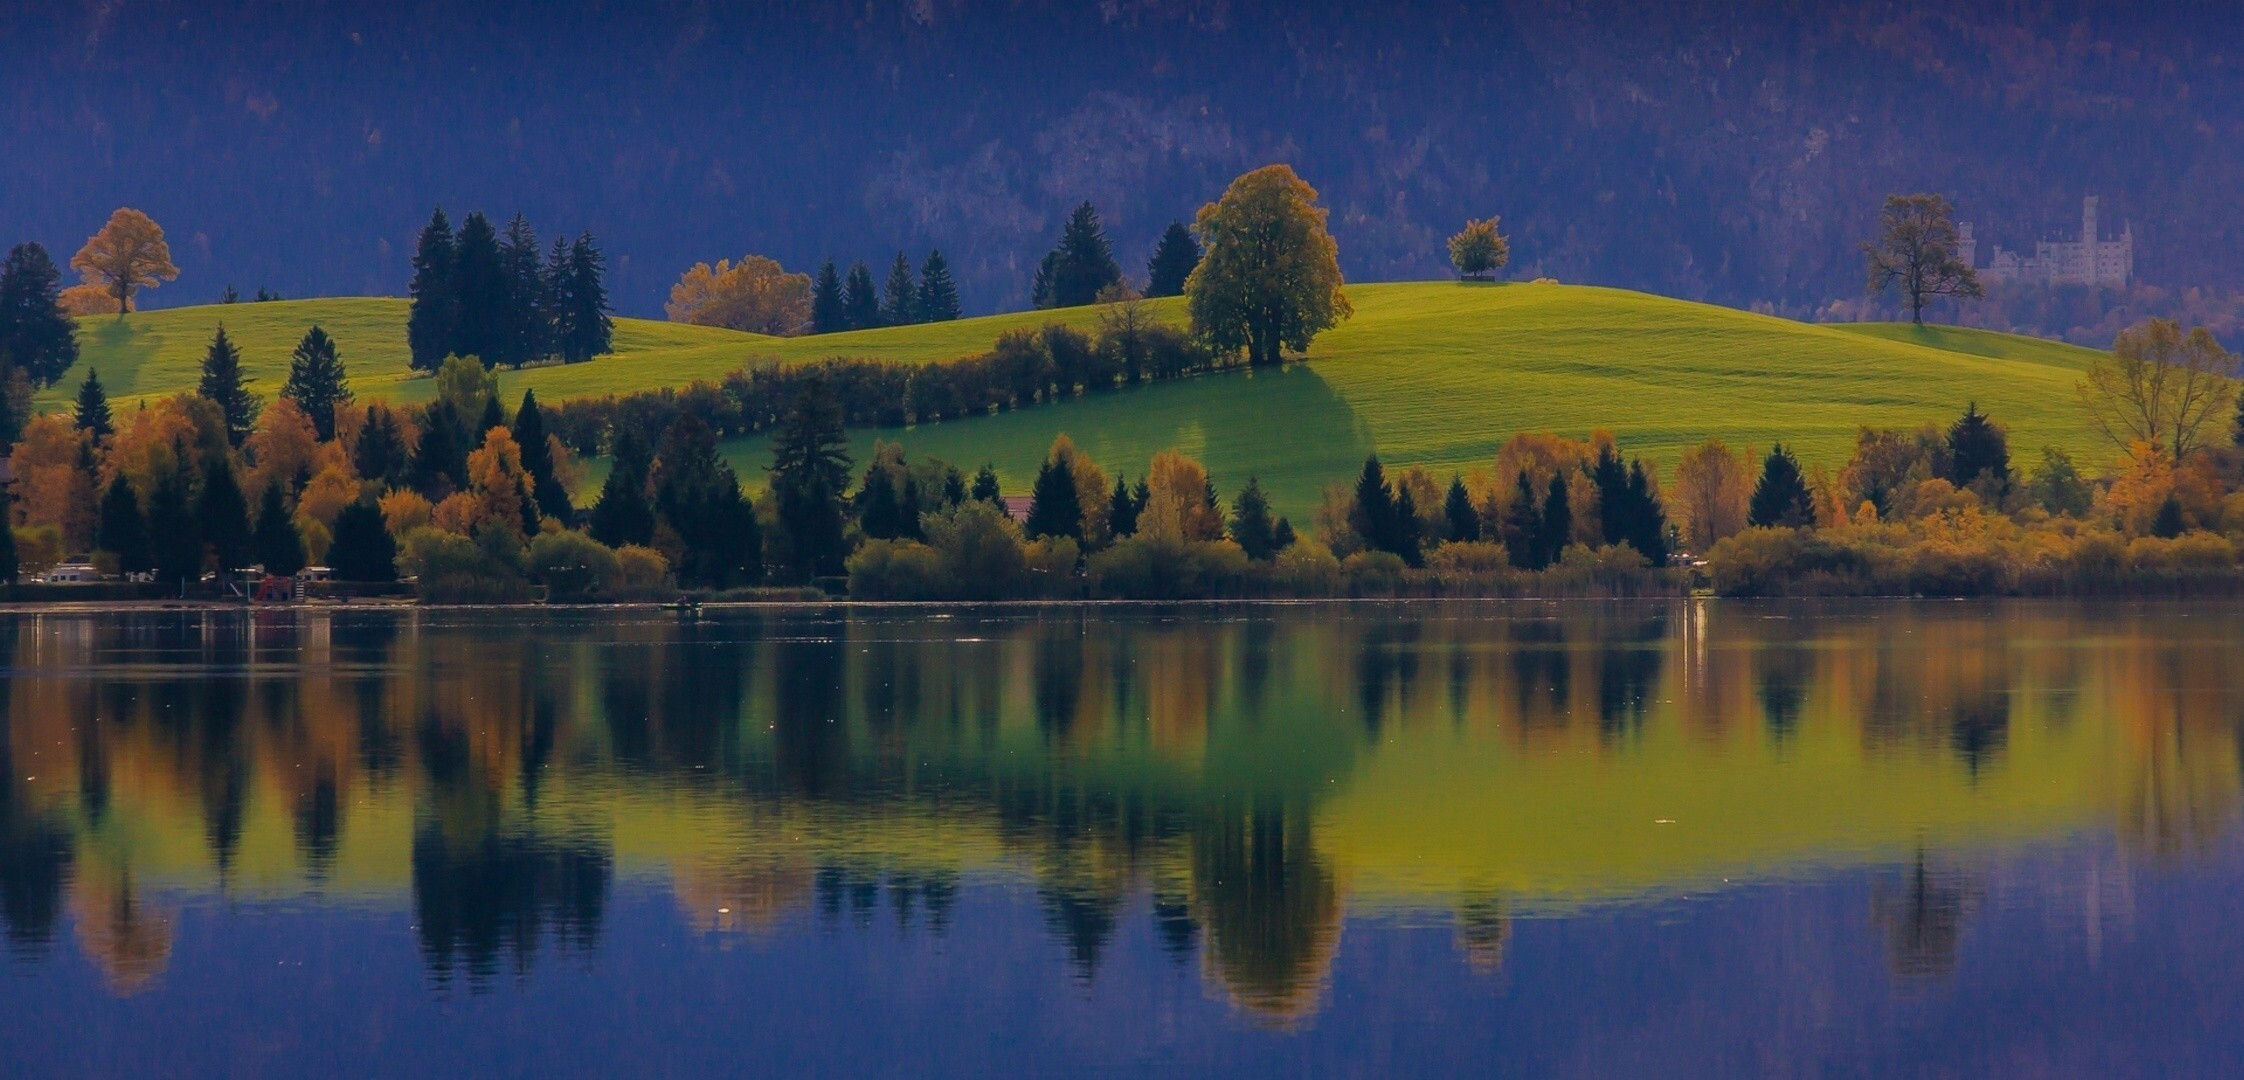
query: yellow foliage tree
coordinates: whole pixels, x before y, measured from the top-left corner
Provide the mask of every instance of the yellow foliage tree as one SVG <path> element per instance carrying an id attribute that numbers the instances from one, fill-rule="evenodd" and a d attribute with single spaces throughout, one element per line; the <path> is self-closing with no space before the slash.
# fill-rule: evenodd
<path id="1" fill-rule="evenodd" d="M 1337 246 L 1327 227 L 1328 211 L 1316 204 L 1317 192 L 1285 164 L 1272 164 L 1237 177 L 1218 201 L 1200 208 L 1194 224 L 1207 249 L 1203 259 L 1188 277 L 1185 289 L 1194 332 L 1219 351 L 1245 350 L 1252 365 L 1278 364 L 1282 349 L 1305 352 L 1314 336 L 1352 315 L 1337 260 Z"/>
<path id="2" fill-rule="evenodd" d="M 353 470 L 342 462 L 330 462 L 315 473 L 298 498 L 297 516 L 315 521 L 331 531 L 341 510 L 362 498 L 363 486 Z"/>
<path id="3" fill-rule="evenodd" d="M 399 488 L 380 496 L 379 505 L 387 530 L 394 536 L 401 536 L 414 529 L 428 525 L 432 522 L 433 507 L 425 497 L 410 488 Z"/>
<path id="4" fill-rule="evenodd" d="M 116 209 L 100 231 L 93 235 L 71 260 L 71 267 L 81 273 L 86 284 L 100 286 L 115 299 L 120 319 L 130 309 L 135 290 L 158 287 L 162 281 L 176 280 L 179 270 L 173 264 L 162 228 L 145 214 L 129 207 Z"/>
<path id="5" fill-rule="evenodd" d="M 1207 473 L 1200 464 L 1174 449 L 1157 454 L 1150 463 L 1147 480 L 1148 499 L 1138 524 L 1138 533 L 1153 539 L 1213 541 L 1223 536 L 1221 515 L 1207 503 Z"/>
<path id="6" fill-rule="evenodd" d="M 811 313 L 811 282 L 808 274 L 787 272 L 777 261 L 761 255 L 745 255 L 737 264 L 721 259 L 717 264 L 695 263 L 672 288 L 664 310 L 671 321 L 775 335 L 801 334 L 809 327 Z"/>
<path id="7" fill-rule="evenodd" d="M 215 402 L 185 394 L 148 403 L 134 411 L 121 413 L 102 462 L 100 482 L 104 487 L 116 476 L 124 475 L 142 500 L 147 500 L 158 479 L 183 468 L 190 475 L 199 475 L 205 455 L 229 452 L 223 417 Z"/>
<path id="8" fill-rule="evenodd" d="M 254 502 L 271 483 L 279 482 L 284 494 L 293 493 L 298 478 L 308 479 L 320 470 L 315 466 L 322 447 L 312 421 L 292 399 L 281 398 L 261 411 L 258 429 L 245 440 L 244 451 L 252 465 L 245 494 Z"/>
<path id="9" fill-rule="evenodd" d="M 16 475 L 15 489 L 17 523 L 33 526 L 55 526 L 59 531 L 64 545 L 74 552 L 91 549 L 97 510 L 94 476 L 83 466 L 87 454 L 86 435 L 61 413 L 39 415 L 26 425 L 10 459 Z"/>
<path id="10" fill-rule="evenodd" d="M 2092 363 L 2077 391 L 2102 433 L 2133 456 L 2137 441 L 2165 449 L 2177 461 L 2187 460 L 2221 426 L 2237 396 L 2232 374 L 2237 359 L 2223 348 L 2210 331 L 2201 326 L 2184 334 L 2175 321 L 2153 318 L 2127 328 L 2116 337 L 2111 354 Z"/>
<path id="11" fill-rule="evenodd" d="M 1082 515 L 1083 538 L 1087 546 L 1098 547 L 1110 539 L 1110 517 L 1112 494 L 1103 471 L 1088 455 L 1075 446 L 1070 437 L 1063 433 L 1057 437 L 1048 452 L 1047 461 L 1056 461 L 1064 452 L 1068 457 Z"/>
<path id="12" fill-rule="evenodd" d="M 467 461 L 470 490 L 478 503 L 475 524 L 507 528 L 519 535 L 526 529 L 524 508 L 531 504 L 531 483 L 521 461 L 520 450 L 510 431 L 504 428 L 493 428 L 487 435 L 483 446 L 469 455 Z"/>
<path id="13" fill-rule="evenodd" d="M 1677 465 L 1671 505 L 1690 550 L 1704 554 L 1718 541 L 1745 529 L 1755 475 L 1747 454 L 1732 451 L 1719 439 L 1709 439 L 1684 453 Z"/>

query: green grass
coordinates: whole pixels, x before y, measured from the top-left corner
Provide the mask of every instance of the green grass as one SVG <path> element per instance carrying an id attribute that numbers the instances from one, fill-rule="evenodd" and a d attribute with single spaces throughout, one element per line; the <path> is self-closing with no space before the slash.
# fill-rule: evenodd
<path id="1" fill-rule="evenodd" d="M 1709 436 L 1761 448 L 1781 439 L 1811 463 L 1837 467 L 1862 425 L 1909 427 L 1949 419 L 1972 399 L 2009 427 L 2021 459 L 2045 444 L 2061 446 L 2092 466 L 2107 457 L 2072 390 L 2094 351 L 2036 339 L 1947 327 L 1815 325 L 1614 289 L 1534 284 L 1463 285 L 1448 282 L 1351 285 L 1356 317 L 1316 339 L 1309 364 L 1278 371 L 1213 376 L 901 431 L 855 433 L 860 459 L 878 436 L 970 468 L 992 461 L 1009 491 L 1024 490 L 1053 435 L 1066 431 L 1109 470 L 1139 475 L 1154 452 L 1175 445 L 1206 462 L 1226 495 L 1257 473 L 1285 513 L 1306 517 L 1324 484 L 1350 478 L 1366 453 L 1446 471 L 1488 466 L 1504 441 L 1519 430 L 1614 431 L 1626 450 L 1669 464 L 1680 450 Z M 276 392 L 297 335 L 316 320 L 338 338 L 359 395 L 425 399 L 430 381 L 404 378 L 403 300 L 345 299 L 177 309 L 86 322 L 84 353 L 120 397 L 188 390 L 211 329 L 221 316 L 242 344 L 259 393 Z M 790 340 L 654 322 L 618 320 L 615 355 L 585 364 L 505 373 L 508 394 L 532 386 L 548 401 L 718 378 L 752 356 L 798 361 L 845 354 L 925 362 L 983 351 L 1002 330 L 1059 319 L 1089 327 L 1098 313 L 1076 308 Z M 753 438 L 726 447 L 746 481 L 760 482 L 766 449 Z M 75 371 L 41 400 L 64 402 L 80 377 Z M 1174 300 L 1156 305 L 1164 318 L 1182 318 Z"/>

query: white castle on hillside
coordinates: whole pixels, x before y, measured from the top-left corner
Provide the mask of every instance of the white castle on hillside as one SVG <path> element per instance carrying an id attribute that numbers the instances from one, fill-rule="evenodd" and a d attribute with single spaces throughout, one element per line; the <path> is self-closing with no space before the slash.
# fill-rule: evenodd
<path id="1" fill-rule="evenodd" d="M 1977 246 L 1971 222 L 1958 223 L 1960 254 L 1965 262 L 1976 267 L 1981 280 L 1988 282 L 2022 282 L 2046 285 L 2083 285 L 2124 287 L 2131 281 L 2134 252 L 2131 225 L 2124 225 L 2117 240 L 2104 241 L 2099 234 L 2098 197 L 2088 195 L 2083 202 L 2081 235 L 2078 241 L 2045 241 L 2037 243 L 2033 256 L 2026 256 L 1995 245 L 1988 265 L 1977 268 Z"/>

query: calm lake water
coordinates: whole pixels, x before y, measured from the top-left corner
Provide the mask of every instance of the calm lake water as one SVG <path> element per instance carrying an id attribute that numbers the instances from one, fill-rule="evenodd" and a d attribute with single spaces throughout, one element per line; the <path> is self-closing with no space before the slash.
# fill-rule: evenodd
<path id="1" fill-rule="evenodd" d="M 411 611 L 0 617 L 0 1075 L 1149 1073 L 1466 1075 L 2235 1074 L 2244 1067 L 2243 614 L 2217 606 L 1910 603 L 1778 607 L 1699 601 L 1649 605 L 1350 605 L 669 615 Z"/>

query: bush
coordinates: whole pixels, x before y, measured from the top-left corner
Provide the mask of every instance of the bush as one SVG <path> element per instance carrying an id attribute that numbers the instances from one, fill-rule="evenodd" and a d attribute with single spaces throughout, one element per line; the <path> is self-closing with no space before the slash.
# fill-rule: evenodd
<path id="1" fill-rule="evenodd" d="M 671 584 L 669 563 L 659 552 L 650 547 L 629 544 L 616 548 L 617 572 L 613 587 L 606 590 L 609 599 L 620 601 L 659 599 L 667 595 Z"/>
<path id="2" fill-rule="evenodd" d="M 1028 545 L 1024 552 L 1031 590 L 1037 595 L 1050 598 L 1079 597 L 1082 593 L 1082 582 L 1077 572 L 1082 560 L 1080 543 L 1071 537 L 1057 536 L 1042 538 Z"/>
<path id="3" fill-rule="evenodd" d="M 1020 527 L 998 507 L 986 502 L 971 500 L 943 513 L 926 517 L 923 528 L 928 546 L 937 553 L 941 566 L 942 599 L 1006 600 L 1026 594 L 1029 572 Z"/>
<path id="4" fill-rule="evenodd" d="M 417 592 L 423 602 L 450 603 L 518 603 L 531 599 L 530 583 L 521 576 L 519 567 L 497 550 L 501 545 L 430 527 L 424 527 L 409 532 L 402 543 L 398 563 L 408 576 L 417 578 Z M 489 530 L 486 535 L 496 535 L 498 530 Z"/>
<path id="5" fill-rule="evenodd" d="M 1091 557 L 1088 575 L 1095 596 L 1132 599 L 1172 599 L 1209 598 L 1241 595 L 1250 577 L 1250 563 L 1243 550 L 1230 540 L 1198 541 L 1167 537 L 1131 536 Z"/>
<path id="6" fill-rule="evenodd" d="M 549 601 L 557 603 L 584 603 L 604 596 L 606 588 L 620 578 L 620 562 L 616 553 L 583 533 L 571 530 L 543 532 L 529 542 L 526 563 L 531 580 L 547 587 Z"/>
<path id="7" fill-rule="evenodd" d="M 1340 571 L 1351 593 L 1358 595 L 1394 595 L 1400 590 L 1408 568 L 1402 557 L 1389 552 L 1372 550 L 1352 554 L 1340 563 Z"/>
<path id="8" fill-rule="evenodd" d="M 946 594 L 942 557 L 933 547 L 915 541 L 877 539 L 866 542 L 849 559 L 847 565 L 849 595 L 855 599 L 883 601 L 920 601 L 942 599 Z"/>
<path id="9" fill-rule="evenodd" d="M 1277 553 L 1263 573 L 1268 589 L 1280 595 L 1302 597 L 1331 596 L 1339 591 L 1342 565 L 1329 549 L 1311 539 L 1301 539 Z"/>

